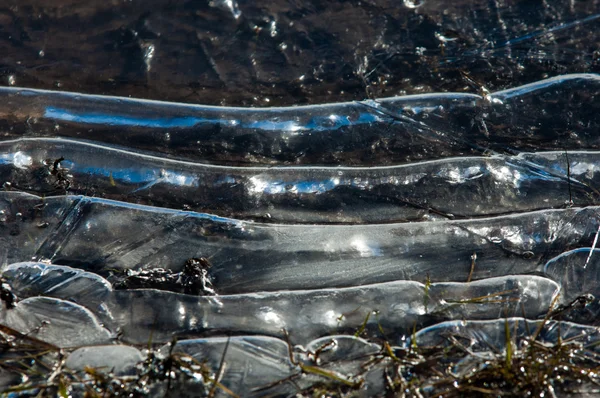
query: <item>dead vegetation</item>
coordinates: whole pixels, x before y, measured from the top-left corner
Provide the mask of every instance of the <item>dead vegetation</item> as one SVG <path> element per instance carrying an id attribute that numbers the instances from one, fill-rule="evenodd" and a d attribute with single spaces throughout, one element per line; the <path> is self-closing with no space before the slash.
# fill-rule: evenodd
<path id="1" fill-rule="evenodd" d="M 146 360 L 138 364 L 132 375 L 115 375 L 111 369 L 101 369 L 86 367 L 84 371 L 75 371 L 65 366 L 65 361 L 69 351 L 28 336 L 10 328 L 0 325 L 0 374 L 4 373 L 12 375 L 13 385 L 0 391 L 3 397 L 14 392 L 23 397 L 84 397 L 88 398 L 107 397 L 127 397 L 170 396 L 173 392 L 183 388 L 187 385 L 192 386 L 198 396 L 213 397 L 218 390 L 232 397 L 238 396 L 217 380 L 218 373 L 214 373 L 208 365 L 185 353 L 173 352 L 175 342 L 171 343 L 171 349 L 166 355 L 156 348 L 148 347 Z"/>
<path id="2" fill-rule="evenodd" d="M 505 345 L 501 351 L 490 346 L 482 350 L 480 341 L 476 341 L 472 336 L 457 334 L 443 335 L 445 343 L 433 347 L 419 346 L 414 334 L 406 347 L 394 347 L 388 340 L 376 339 L 382 348 L 378 354 L 363 358 L 359 373 L 343 376 L 331 370 L 337 364 L 319 363 L 309 367 L 301 366 L 302 374 L 320 374 L 324 380 L 298 392 L 301 397 L 348 397 L 361 396 L 367 380 L 383 378 L 384 391 L 382 395 L 388 397 L 448 397 L 511 396 L 552 397 L 576 394 L 600 394 L 600 353 L 594 350 L 597 344 L 585 344 L 585 333 L 566 339 L 560 335 L 557 341 L 549 343 L 540 339 L 541 332 L 559 313 L 551 309 L 535 330 L 527 330 L 526 336 L 518 336 L 507 318 L 504 323 Z"/>
<path id="3" fill-rule="evenodd" d="M 550 343 L 541 339 L 542 331 L 563 314 L 568 308 L 557 307 L 554 302 L 544 319 L 537 322 L 537 328 L 518 335 L 515 322 L 505 319 L 504 324 L 504 341 L 501 349 L 486 345 L 469 334 L 453 333 L 442 334 L 443 343 L 433 347 L 421 346 L 415 332 L 400 347 L 380 336 L 368 339 L 381 347 L 380 351 L 374 354 L 331 361 L 327 360 L 327 352 L 335 346 L 335 342 L 325 343 L 313 352 L 300 352 L 289 344 L 289 359 L 298 372 L 287 379 L 255 388 L 253 394 L 270 396 L 275 386 L 289 385 L 298 397 L 345 397 L 362 396 L 375 390 L 385 397 L 457 397 L 489 395 L 500 396 L 512 396 L 553 397 L 568 394 L 588 394 L 600 392 L 600 353 L 596 351 L 596 343 L 587 343 L 583 334 L 564 339 L 559 328 L 558 339 Z M 109 369 L 86 368 L 82 371 L 74 371 L 64 365 L 69 352 L 7 327 L 0 325 L 0 375 L 10 375 L 12 386 L 2 391 L 3 395 L 18 392 L 19 396 L 54 397 L 115 397 L 176 396 L 182 391 L 194 390 L 194 396 L 236 396 L 244 391 L 233 391 L 221 383 L 226 367 L 226 348 L 218 369 L 189 355 L 174 351 L 175 342 L 171 343 L 170 350 L 149 344 L 146 350 L 147 356 L 130 375 L 116 375 Z M 363 328 L 357 331 L 357 336 L 366 333 Z"/>

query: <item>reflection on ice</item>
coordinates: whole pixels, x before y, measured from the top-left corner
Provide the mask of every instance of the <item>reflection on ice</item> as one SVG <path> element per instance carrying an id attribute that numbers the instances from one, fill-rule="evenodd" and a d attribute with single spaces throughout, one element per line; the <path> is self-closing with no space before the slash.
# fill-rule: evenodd
<path id="1" fill-rule="evenodd" d="M 263 292 L 235 295 L 222 295 L 216 300 L 212 297 L 200 297 L 146 289 L 113 291 L 106 281 L 98 285 L 98 275 L 68 267 L 35 263 L 12 264 L 3 274 L 17 296 L 27 301 L 29 297 L 45 296 L 63 300 L 74 301 L 97 314 L 107 328 L 114 332 L 119 331 L 122 340 L 143 345 L 150 338 L 157 342 L 168 341 L 175 336 L 192 332 L 209 333 L 227 330 L 232 333 L 250 333 L 282 337 L 282 329 L 288 330 L 293 341 L 302 343 L 333 333 L 351 332 L 362 327 L 371 335 L 383 331 L 391 336 L 410 333 L 412 327 L 447 319 L 493 319 L 508 315 L 524 315 L 534 318 L 545 314 L 551 306 L 559 288 L 557 284 L 549 279 L 535 276 L 513 276 L 487 279 L 468 283 L 453 282 L 426 284 L 408 281 L 398 281 L 358 287 L 293 291 Z M 55 288 L 75 279 L 77 287 L 68 290 Z M 161 325 L 160 330 L 152 327 L 157 323 Z M 97 305 L 100 297 L 103 305 Z M 27 285 L 39 287 L 35 290 Z"/>
<path id="2" fill-rule="evenodd" d="M 272 394 L 277 391 L 287 395 L 295 390 L 292 386 L 281 385 L 277 386 L 277 382 L 299 372 L 296 366 L 290 362 L 288 351 L 288 345 L 282 340 L 266 337 L 241 336 L 228 338 L 224 337 L 201 339 L 194 339 L 178 341 L 173 349 L 168 345 L 161 350 L 166 354 L 171 350 L 176 353 L 184 353 L 197 359 L 201 363 L 206 361 L 211 368 L 217 369 L 223 360 L 227 363 L 222 376 L 222 383 L 228 388 L 233 391 L 245 392 L 245 396 L 252 396 L 252 389 L 274 385 L 275 389 L 268 391 Z M 265 394 L 256 393 L 257 397 Z"/>
<path id="3" fill-rule="evenodd" d="M 76 371 L 94 358 L 96 366 L 114 366 L 117 373 L 132 374 L 143 353 L 130 345 L 165 344 L 178 337 L 187 339 L 162 347 L 158 356 L 184 352 L 208 364 L 217 376 L 224 387 L 253 395 L 290 395 L 323 381 L 315 366 L 336 379 L 359 374 L 366 393 L 384 391 L 384 363 L 416 342 L 418 346 L 446 346 L 458 335 L 466 348 L 467 357 L 451 366 L 457 373 L 505 348 L 508 329 L 520 350 L 531 328 L 544 345 L 568 338 L 595 350 L 600 306 L 598 232 L 600 228 L 600 155 L 598 98 L 600 77 L 582 74 L 559 77 L 496 93 L 423 95 L 303 107 L 252 109 L 212 107 L 0 87 L 0 124 L 5 127 L 0 145 L 0 262 L 2 268 L 0 325 L 14 333 L 61 348 L 85 347 L 71 353 L 65 364 Z M 185 272 L 197 272 L 211 289 L 185 289 L 191 277 Z M 206 391 L 205 376 L 197 374 L 198 391 Z M 146 56 L 149 68 L 153 45 L 148 42 Z M 377 360 L 365 371 L 362 360 Z M 381 344 L 362 340 L 359 336 L 379 339 Z M 153 392 L 166 392 L 166 385 L 160 384 Z M 203 266 L 189 270 L 189 260 Z"/>
<path id="4" fill-rule="evenodd" d="M 71 196 L 42 198 L 18 193 L 6 192 L 0 194 L 0 206 L 6 217 L 0 238 L 4 243 L 2 256 L 7 264 L 25 259 L 46 259 L 58 264 L 74 265 L 105 274 L 114 269 L 146 269 L 159 267 L 179 272 L 188 259 L 205 257 L 214 265 L 207 271 L 218 293 L 225 294 L 284 289 L 308 289 L 369 284 L 401 279 L 425 281 L 428 274 L 433 281 L 466 281 L 471 269 L 471 258 L 474 251 L 478 256 L 472 277 L 476 279 L 540 271 L 545 262 L 568 248 L 592 246 L 600 221 L 600 213 L 596 207 L 547 210 L 485 219 L 372 225 L 284 225 L 255 223 L 217 217 L 207 214 L 170 210 L 91 198 Z"/>
<path id="5" fill-rule="evenodd" d="M 514 156 L 464 157 L 386 167 L 229 167 L 170 160 L 92 144 L 60 139 L 21 139 L 1 142 L 0 147 L 5 152 L 0 168 L 0 179 L 12 189 L 48 196 L 67 192 L 88 195 L 101 191 L 105 198 L 172 208 L 179 208 L 274 222 L 364 223 L 425 220 L 429 217 L 462 218 L 562 207 L 570 200 L 578 207 L 596 203 L 600 195 L 595 186 L 600 186 L 600 179 L 593 167 L 600 157 L 599 152 L 572 152 L 569 156 L 570 172 L 563 152 L 524 153 Z M 68 187 L 61 178 L 68 180 Z"/>
<path id="6" fill-rule="evenodd" d="M 447 321 L 418 331 L 415 336 L 418 345 L 431 347 L 452 344 L 449 337 L 453 336 L 463 338 L 468 342 L 468 349 L 475 352 L 489 352 L 490 349 L 496 352 L 505 352 L 506 342 L 511 340 L 516 341 L 516 347 L 519 348 L 536 333 L 540 325 L 544 325 L 537 336 L 538 342 L 553 344 L 557 343 L 559 335 L 565 341 L 571 339 L 584 344 L 591 349 L 596 349 L 600 340 L 600 332 L 597 328 L 568 322 L 533 320 L 518 318 L 509 318 L 485 321 Z M 507 339 L 505 324 L 508 321 L 510 335 Z"/>
<path id="7" fill-rule="evenodd" d="M 81 130 L 86 131 L 86 140 L 164 154 L 182 159 L 224 164 L 337 165 L 387 165 L 456 156 L 535 150 L 555 150 L 600 149 L 595 133 L 600 124 L 596 98 L 600 89 L 600 79 L 594 74 L 575 74 L 552 78 L 528 85 L 483 96 L 457 93 L 419 95 L 334 104 L 279 108 L 253 109 L 202 106 L 7 87 L 1 89 L 0 117 L 12 126 L 6 138 L 59 136 L 79 139 Z"/>
<path id="8" fill-rule="evenodd" d="M 89 309 L 69 301 L 46 297 L 32 297 L 21 301 L 10 311 L 3 311 L 0 317 L 1 324 L 27 335 L 33 337 L 62 348 L 67 347 L 76 347 L 88 345 L 107 344 L 115 338 L 98 320 L 96 316 Z"/>

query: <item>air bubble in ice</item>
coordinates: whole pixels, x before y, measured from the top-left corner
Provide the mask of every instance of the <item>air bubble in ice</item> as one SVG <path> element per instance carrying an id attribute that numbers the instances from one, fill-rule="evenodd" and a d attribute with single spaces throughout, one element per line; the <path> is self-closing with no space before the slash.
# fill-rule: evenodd
<path id="1" fill-rule="evenodd" d="M 155 48 L 154 44 L 150 43 L 143 43 L 141 46 L 144 54 L 143 57 L 147 72 L 148 71 L 150 71 L 152 66 L 151 64 L 153 58 L 155 54 Z"/>
<path id="2" fill-rule="evenodd" d="M 233 0 L 215 0 L 208 3 L 212 7 L 221 8 L 221 9 L 229 11 L 235 19 L 238 19 L 241 15 L 242 14 L 240 10 L 237 2 Z"/>
<path id="3" fill-rule="evenodd" d="M 421 6 L 424 4 L 424 0 L 404 0 L 404 5 L 409 8 L 413 9 Z"/>
<path id="4" fill-rule="evenodd" d="M 13 163 L 15 167 L 23 169 L 27 167 L 32 165 L 32 158 L 24 153 L 20 151 L 19 151 L 14 154 L 13 159 Z"/>

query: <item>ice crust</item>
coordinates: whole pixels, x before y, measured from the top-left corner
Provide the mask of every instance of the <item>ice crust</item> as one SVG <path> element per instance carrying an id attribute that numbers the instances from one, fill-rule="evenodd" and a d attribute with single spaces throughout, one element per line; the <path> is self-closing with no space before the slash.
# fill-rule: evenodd
<path id="1" fill-rule="evenodd" d="M 600 149 L 596 132 L 600 124 L 597 97 L 600 91 L 600 78 L 594 74 L 572 74 L 552 78 L 507 90 L 483 95 L 456 93 L 428 94 L 331 104 L 275 108 L 234 108 L 181 104 L 10 87 L 2 87 L 0 91 L 2 106 L 0 117 L 12 125 L 4 137 L 67 137 L 81 139 L 81 131 L 85 131 L 85 140 L 166 155 L 175 158 L 221 164 L 268 165 L 391 165 L 422 160 L 480 154 L 487 152 Z"/>
<path id="2" fill-rule="evenodd" d="M 100 191 L 105 198 L 170 208 L 204 211 L 236 218 L 278 223 L 370 223 L 426 220 L 430 218 L 470 218 L 561 207 L 570 200 L 580 206 L 591 205 L 597 200 L 600 175 L 598 168 L 599 152 L 572 151 L 567 156 L 563 151 L 449 158 L 396 166 L 372 167 L 326 167 L 320 166 L 236 167 L 177 161 L 69 139 L 41 138 L 24 138 L 0 143 L 0 181 L 10 182 L 11 188 L 49 197 L 59 192 L 57 177 L 53 174 L 54 160 L 62 159 L 58 166 L 69 176 L 69 193 L 87 195 Z"/>
<path id="3" fill-rule="evenodd" d="M 358 329 L 364 323 L 369 331 L 385 330 L 390 336 L 409 333 L 412 327 L 446 319 L 495 319 L 505 314 L 524 315 L 534 318 L 544 314 L 558 292 L 559 286 L 555 281 L 539 276 L 510 276 L 486 279 L 469 283 L 433 283 L 427 286 L 419 282 L 399 281 L 348 288 L 266 292 L 210 297 L 200 297 L 150 289 L 114 290 L 95 274 L 63 266 L 34 263 L 22 263 L 9 266 L 2 275 L 11 285 L 15 294 L 21 298 L 31 297 L 17 304 L 17 310 L 28 300 L 42 296 L 73 302 L 90 310 L 115 334 L 119 330 L 120 340 L 142 345 L 151 339 L 155 342 L 169 342 L 173 337 L 190 333 L 249 333 L 283 337 L 282 330 L 287 330 L 293 342 L 301 344 L 332 333 L 351 332 Z M 77 280 L 76 288 L 66 290 L 59 287 Z M 38 291 L 29 286 L 40 286 Z"/>
<path id="4" fill-rule="evenodd" d="M 540 272 L 546 261 L 570 248 L 591 246 L 598 230 L 600 213 L 597 207 L 542 210 L 490 218 L 428 222 L 361 225 L 307 225 L 265 224 L 218 217 L 208 214 L 171 210 L 79 196 L 68 196 L 41 198 L 19 193 L 0 192 L 0 203 L 7 219 L 0 238 L 5 242 L 3 256 L 8 263 L 25 259 L 49 260 L 55 264 L 72 265 L 99 273 L 106 273 L 112 269 L 144 269 L 159 267 L 179 271 L 187 259 L 194 257 L 207 257 L 213 265 L 209 272 L 219 293 L 226 294 L 271 290 L 341 287 L 398 280 L 415 280 L 423 282 L 429 274 L 433 281 L 466 281 L 471 267 L 471 255 L 478 254 L 473 279 Z M 43 206 L 43 213 L 34 209 L 39 205 Z M 48 223 L 42 229 L 39 223 Z"/>
<path id="5" fill-rule="evenodd" d="M 550 344 L 562 337 L 596 347 L 600 291 L 598 282 L 600 214 L 599 194 L 598 76 L 581 74 L 557 77 L 505 91 L 481 95 L 449 93 L 301 107 L 253 109 L 198 106 L 14 88 L 0 88 L 0 119 L 12 126 L 0 142 L 0 251 L 3 297 L 0 326 L 66 351 L 66 367 L 81 372 L 88 363 L 128 376 L 136 373 L 150 343 L 162 357 L 178 352 L 206 362 L 215 374 L 224 360 L 227 365 L 219 376 L 223 386 L 247 396 L 291 395 L 323 381 L 321 376 L 305 371 L 313 365 L 337 375 L 357 374 L 365 360 L 388 350 L 408 349 L 413 342 L 420 346 L 449 344 L 449 335 L 468 339 L 471 352 L 484 356 L 503 349 L 507 322 L 520 344 L 531 330 L 539 329 L 540 342 Z M 217 294 L 193 295 L 158 289 L 138 289 L 117 281 L 132 275 L 187 275 L 186 261 L 201 258 L 201 270 Z M 363 375 L 365 394 L 377 394 L 384 390 L 384 365 L 371 367 Z M 2 373 L 0 383 L 13 384 L 16 379 Z M 168 384 L 157 384 L 154 393 L 165 393 Z M 13 305 L 5 300 L 8 288 L 16 298 Z M 468 358 L 456 368 L 466 369 Z"/>

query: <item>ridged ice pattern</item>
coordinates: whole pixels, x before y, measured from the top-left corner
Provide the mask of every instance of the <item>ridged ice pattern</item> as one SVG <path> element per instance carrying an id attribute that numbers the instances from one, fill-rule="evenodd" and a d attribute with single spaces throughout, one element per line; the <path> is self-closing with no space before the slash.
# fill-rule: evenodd
<path id="1" fill-rule="evenodd" d="M 535 332 L 544 343 L 570 338 L 597 347 L 598 283 L 600 212 L 599 76 L 567 75 L 492 94 L 436 94 L 317 106 L 259 109 L 209 107 L 0 87 L 0 118 L 5 127 L 0 154 L 0 256 L 4 281 L 15 296 L 14 309 L 5 298 L 0 324 L 17 332 L 73 352 L 66 363 L 73 369 L 84 369 L 86 359 L 130 374 L 145 343 L 165 344 L 161 351 L 184 353 L 217 369 L 224 359 L 228 364 L 221 377 L 223 387 L 248 395 L 289 395 L 320 382 L 319 374 L 307 372 L 315 361 L 332 374 L 349 374 L 360 368 L 363 359 L 385 350 L 402 350 L 412 345 L 437 346 L 447 344 L 450 335 L 470 340 L 469 352 L 503 350 L 509 329 L 517 339 Z M 362 375 L 366 390 L 374 394 L 383 392 L 383 368 L 375 365 Z M 358 336 L 385 338 L 387 346 L 366 341 Z M 292 378 L 295 384 L 277 382 Z"/>

